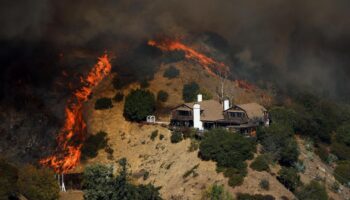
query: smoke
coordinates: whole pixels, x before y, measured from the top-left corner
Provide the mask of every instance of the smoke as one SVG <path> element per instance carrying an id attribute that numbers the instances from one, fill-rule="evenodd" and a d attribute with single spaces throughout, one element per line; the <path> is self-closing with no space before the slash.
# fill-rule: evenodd
<path id="1" fill-rule="evenodd" d="M 23 44 L 30 45 L 44 42 L 51 47 L 64 51 L 68 49 L 79 48 L 99 53 L 107 49 L 114 52 L 118 55 L 132 55 L 131 51 L 138 48 L 142 42 L 159 34 L 164 34 L 172 36 L 181 35 L 194 35 L 203 33 L 208 31 L 216 33 L 226 41 L 228 46 L 223 52 L 236 75 L 252 81 L 259 80 L 272 81 L 282 87 L 292 84 L 304 87 L 309 87 L 318 92 L 326 93 L 333 97 L 349 98 L 350 85 L 347 81 L 350 74 L 349 66 L 350 60 L 350 14 L 348 10 L 350 2 L 346 0 L 320 0 L 316 2 L 309 0 L 288 0 L 284 1 L 276 0 L 249 0 L 245 1 L 237 0 L 136 0 L 109 0 L 99 1 L 87 0 L 67 1 L 39 0 L 14 2 L 8 0 L 2 3 L 0 15 L 0 21 L 2 25 L 0 32 L 0 41 L 5 43 L 12 48 L 21 49 Z M 1 47 L 1 58 L 8 57 L 8 49 Z M 29 59 L 37 55 L 30 51 L 24 53 L 20 50 Z M 11 66 L 11 59 L 2 68 Z"/>

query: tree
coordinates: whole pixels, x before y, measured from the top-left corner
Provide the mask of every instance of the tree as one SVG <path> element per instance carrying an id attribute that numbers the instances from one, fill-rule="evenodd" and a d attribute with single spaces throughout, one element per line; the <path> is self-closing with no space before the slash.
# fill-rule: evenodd
<path id="1" fill-rule="evenodd" d="M 183 140 L 183 138 L 182 133 L 178 131 L 174 131 L 173 133 L 172 131 L 172 134 L 170 138 L 172 144 L 173 143 L 177 143 Z"/>
<path id="2" fill-rule="evenodd" d="M 0 199 L 7 199 L 10 197 L 15 197 L 18 191 L 17 183 L 18 175 L 18 169 L 5 161 L 6 160 L 0 159 Z"/>
<path id="3" fill-rule="evenodd" d="M 343 143 L 348 146 L 350 147 L 350 121 L 343 124 L 343 125 L 337 128 L 336 134 L 336 138 L 337 142 L 342 143 Z"/>
<path id="4" fill-rule="evenodd" d="M 153 113 L 155 109 L 155 99 L 153 94 L 147 90 L 137 89 L 138 90 L 133 90 L 126 96 L 124 108 L 124 117 L 128 120 L 132 121 L 136 121 L 138 122 L 146 119 L 147 116 L 153 114 Z"/>
<path id="5" fill-rule="evenodd" d="M 223 167 L 230 167 L 241 168 L 245 160 L 253 158 L 253 152 L 255 149 L 255 145 L 250 141 L 246 138 L 239 134 L 233 134 L 224 129 L 211 129 L 205 136 L 202 141 L 200 145 L 200 156 L 205 160 L 213 160 L 217 162 L 218 166 Z"/>
<path id="6" fill-rule="evenodd" d="M 121 200 L 127 200 L 131 199 L 140 200 L 161 200 L 159 192 L 159 188 L 155 187 L 151 184 L 145 185 L 134 185 L 129 182 L 130 176 L 128 170 L 128 166 L 126 158 L 122 158 L 119 162 L 120 168 L 119 173 L 115 178 L 113 175 L 113 171 L 112 167 L 105 166 L 101 165 L 95 165 L 87 167 L 84 172 L 83 177 L 83 185 L 84 199 L 89 200 L 112 200 L 116 199 Z"/>
<path id="7" fill-rule="evenodd" d="M 251 168 L 257 171 L 270 171 L 269 164 L 269 159 L 267 155 L 259 155 L 250 165 Z"/>
<path id="8" fill-rule="evenodd" d="M 83 175 L 83 180 L 82 184 L 84 195 L 84 199 L 89 200 L 108 200 L 112 199 L 113 193 L 115 189 L 114 186 L 113 170 L 111 166 L 97 165 L 92 165 L 85 168 Z"/>
<path id="9" fill-rule="evenodd" d="M 186 103 L 187 102 L 195 101 L 198 93 L 199 93 L 199 89 L 200 89 L 198 84 L 196 82 L 192 82 L 188 84 L 185 84 L 183 87 L 183 99 Z"/>
<path id="10" fill-rule="evenodd" d="M 296 192 L 296 195 L 298 199 L 307 200 L 328 200 L 328 195 L 324 186 L 317 182 L 313 180 L 308 185 L 302 186 L 300 190 Z"/>
<path id="11" fill-rule="evenodd" d="M 157 95 L 157 100 L 161 102 L 166 102 L 168 99 L 168 95 L 169 97 L 168 93 L 162 90 L 160 90 Z"/>
<path id="12" fill-rule="evenodd" d="M 179 71 L 176 67 L 172 66 L 171 66 L 167 68 L 164 72 L 163 76 L 169 79 L 172 79 L 178 77 L 179 73 Z"/>
<path id="13" fill-rule="evenodd" d="M 107 145 L 108 140 L 107 139 L 107 133 L 102 131 L 100 131 L 94 135 L 89 136 L 85 141 L 82 148 L 82 157 L 85 158 L 93 158 L 97 156 L 98 154 L 98 150 L 105 148 Z"/>
<path id="14" fill-rule="evenodd" d="M 287 166 L 291 166 L 297 161 L 299 154 L 298 146 L 293 136 L 293 132 L 292 127 L 288 125 L 283 123 L 272 123 L 271 126 L 258 129 L 257 136 L 261 143 L 265 152 L 267 152 L 271 154 L 275 160 L 279 161 L 281 165 Z"/>
<path id="15" fill-rule="evenodd" d="M 277 179 L 288 189 L 293 192 L 295 191 L 297 187 L 301 185 L 300 177 L 297 173 L 297 172 L 294 168 L 282 167 L 282 169 L 278 172 L 278 176 Z"/>
<path id="16" fill-rule="evenodd" d="M 120 92 L 117 92 L 113 99 L 115 100 L 113 101 L 119 102 L 123 101 L 124 97 L 124 94 Z"/>
<path id="17" fill-rule="evenodd" d="M 27 165 L 20 169 L 19 172 L 18 184 L 19 192 L 25 197 L 30 200 L 57 200 L 59 197 L 59 187 L 56 180 L 54 176 L 54 172 L 49 169 L 45 168 L 39 169 L 31 165 Z"/>

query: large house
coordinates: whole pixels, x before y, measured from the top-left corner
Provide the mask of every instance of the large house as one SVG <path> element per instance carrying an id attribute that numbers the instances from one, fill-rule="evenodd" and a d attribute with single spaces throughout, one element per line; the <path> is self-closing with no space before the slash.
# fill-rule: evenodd
<path id="1" fill-rule="evenodd" d="M 256 103 L 250 103 L 246 104 L 234 105 L 230 106 L 229 100 L 224 100 L 222 104 L 215 100 L 202 100 L 202 95 L 198 94 L 196 102 L 186 103 L 180 105 L 176 107 L 172 110 L 171 117 L 171 125 L 178 127 L 193 127 L 199 130 L 209 129 L 218 127 L 222 127 L 239 132 L 249 134 L 254 134 L 257 127 L 261 125 L 268 126 L 269 124 L 269 119 L 267 111 L 264 107 Z"/>

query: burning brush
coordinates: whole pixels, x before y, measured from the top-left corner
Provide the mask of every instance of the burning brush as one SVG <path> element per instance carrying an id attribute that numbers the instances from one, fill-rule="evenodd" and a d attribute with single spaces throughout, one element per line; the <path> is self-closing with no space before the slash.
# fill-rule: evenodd
<path id="1" fill-rule="evenodd" d="M 86 124 L 83 118 L 82 110 L 83 108 L 83 103 L 88 100 L 88 98 L 91 93 L 93 88 L 99 84 L 111 71 L 111 65 L 109 61 L 108 56 L 106 54 L 99 58 L 98 63 L 93 67 L 89 73 L 86 78 L 81 80 L 83 86 L 74 92 L 70 99 L 68 100 L 67 105 L 65 109 L 65 113 L 66 117 L 64 125 L 58 134 L 57 139 L 58 147 L 53 155 L 43 159 L 40 162 L 40 164 L 53 168 L 55 172 L 62 175 L 62 181 L 63 179 L 63 174 L 74 168 L 79 163 L 81 154 L 81 150 L 82 144 L 85 139 L 86 128 Z M 62 188 L 64 185 L 62 182 Z"/>

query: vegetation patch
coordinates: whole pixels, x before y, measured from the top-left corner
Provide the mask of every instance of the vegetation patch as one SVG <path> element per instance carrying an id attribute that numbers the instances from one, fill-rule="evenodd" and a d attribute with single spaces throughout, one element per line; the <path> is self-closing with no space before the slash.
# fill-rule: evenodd
<path id="1" fill-rule="evenodd" d="M 108 140 L 107 137 L 107 133 L 102 131 L 100 131 L 94 135 L 90 135 L 85 141 L 82 148 L 82 158 L 85 159 L 90 158 L 94 158 L 98 155 L 98 151 L 107 147 Z"/>
<path id="2" fill-rule="evenodd" d="M 316 181 L 313 180 L 307 185 L 301 187 L 301 188 L 297 190 L 295 194 L 298 199 L 303 199 L 308 200 L 306 199 L 328 200 L 329 198 L 325 187 Z"/>
<path id="3" fill-rule="evenodd" d="M 257 194 L 253 195 L 244 193 L 238 193 L 237 196 L 237 200 L 275 200 L 275 198 L 273 196 L 269 195 L 265 195 Z"/>
<path id="4" fill-rule="evenodd" d="M 172 66 L 168 67 L 164 72 L 163 77 L 165 77 L 169 79 L 172 79 L 178 77 L 180 72 L 176 67 Z"/>
<path id="5" fill-rule="evenodd" d="M 260 155 L 256 158 L 255 159 L 250 165 L 251 168 L 257 171 L 265 171 L 269 172 L 270 170 L 269 166 L 270 160 L 269 156 L 264 154 L 262 155 Z"/>
<path id="6" fill-rule="evenodd" d="M 119 102 L 123 101 L 124 98 L 124 94 L 120 92 L 117 92 L 113 99 L 114 101 Z"/>
<path id="7" fill-rule="evenodd" d="M 107 98 L 103 97 L 104 98 L 100 98 L 96 100 L 95 105 L 95 109 L 98 110 L 102 110 L 109 109 L 113 107 L 112 100 L 111 98 Z"/>
<path id="8" fill-rule="evenodd" d="M 270 185 L 268 180 L 266 179 L 262 179 L 259 184 L 260 187 L 265 190 L 269 190 L 270 189 Z"/>
<path id="9" fill-rule="evenodd" d="M 182 133 L 178 131 L 174 131 L 173 133 L 172 131 L 172 134 L 170 138 L 171 143 L 177 143 L 183 140 Z"/>
<path id="10" fill-rule="evenodd" d="M 350 161 L 339 161 L 334 171 L 334 175 L 336 179 L 337 180 L 341 183 L 349 187 L 350 187 Z"/>
<path id="11" fill-rule="evenodd" d="M 203 139 L 200 144 L 200 151 L 199 156 L 204 160 L 212 160 L 217 163 L 218 171 L 223 171 L 225 176 L 229 178 L 229 185 L 233 187 L 242 184 L 245 177 L 247 173 L 245 161 L 253 158 L 253 153 L 255 150 L 255 145 L 253 142 L 239 134 L 233 134 L 224 129 L 213 129 L 206 133 Z"/>
<path id="12" fill-rule="evenodd" d="M 151 92 L 147 90 L 137 89 L 138 90 L 133 90 L 126 96 L 124 108 L 124 116 L 127 120 L 131 121 L 135 121 L 139 122 L 145 120 L 147 116 L 153 114 L 155 110 L 155 100 L 154 96 Z"/>
<path id="13" fill-rule="evenodd" d="M 152 132 L 150 136 L 150 138 L 153 142 L 155 139 L 158 135 L 158 130 L 156 130 Z"/>
<path id="14" fill-rule="evenodd" d="M 84 199 L 94 200 L 107 199 L 144 199 L 161 200 L 159 192 L 160 187 L 155 187 L 151 184 L 143 185 L 135 185 L 129 182 L 130 178 L 130 175 L 128 171 L 126 158 L 119 160 L 120 168 L 119 175 L 115 176 L 113 174 L 113 170 L 112 166 L 96 165 L 88 166 L 85 170 L 83 174 L 83 185 Z"/>
<path id="15" fill-rule="evenodd" d="M 169 97 L 168 93 L 162 90 L 160 90 L 157 95 L 157 100 L 160 102 L 166 102 L 168 99 L 168 95 Z"/>
<path id="16" fill-rule="evenodd" d="M 231 194 L 227 191 L 225 189 L 223 185 L 219 185 L 215 184 L 211 186 L 203 193 L 203 195 L 201 199 L 204 200 L 232 200 L 234 199 Z"/>
<path id="17" fill-rule="evenodd" d="M 293 192 L 297 189 L 297 187 L 301 185 L 300 177 L 297 172 L 295 168 L 282 167 L 282 169 L 278 172 L 278 176 L 277 178 L 279 182 L 283 184 L 286 188 Z"/>
<path id="18" fill-rule="evenodd" d="M 191 175 L 194 177 L 198 176 L 198 172 L 197 174 L 196 170 L 199 166 L 199 164 L 198 164 L 194 166 L 189 170 L 184 173 L 183 176 L 184 179 Z"/>
<path id="19" fill-rule="evenodd" d="M 183 87 L 182 94 L 183 92 L 183 99 L 185 102 L 189 102 L 196 101 L 197 95 L 199 93 L 199 89 L 200 89 L 198 84 L 195 82 L 190 82 L 192 83 L 185 84 Z"/>

